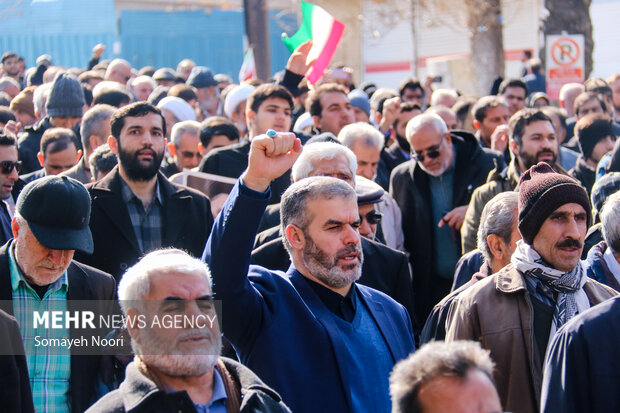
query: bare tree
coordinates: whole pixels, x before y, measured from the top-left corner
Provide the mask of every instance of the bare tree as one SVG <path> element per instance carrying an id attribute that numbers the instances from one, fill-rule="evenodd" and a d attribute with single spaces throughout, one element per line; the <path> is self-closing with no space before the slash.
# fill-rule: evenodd
<path id="1" fill-rule="evenodd" d="M 592 55 L 594 44 L 593 37 L 592 24 L 589 11 L 591 0 L 545 0 L 545 7 L 549 13 L 543 22 L 543 31 L 545 35 L 562 34 L 563 31 L 569 34 L 584 34 L 584 42 L 585 78 L 588 78 L 592 70 L 593 62 Z M 545 56 L 544 48 L 541 52 L 543 60 Z"/>
<path id="2" fill-rule="evenodd" d="M 501 5 L 501 0 L 419 0 L 421 8 L 449 24 L 466 29 L 469 36 L 470 46 L 470 65 L 472 74 L 473 90 L 476 95 L 482 96 L 488 94 L 493 81 L 499 76 L 504 76 L 505 67 L 503 41 L 503 33 Z"/>

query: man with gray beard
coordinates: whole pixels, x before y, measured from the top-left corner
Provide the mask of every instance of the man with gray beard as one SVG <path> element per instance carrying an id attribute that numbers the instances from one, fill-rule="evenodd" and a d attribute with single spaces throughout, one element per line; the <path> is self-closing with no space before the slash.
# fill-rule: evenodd
<path id="1" fill-rule="evenodd" d="M 105 396 L 89 409 L 87 413 L 120 412 L 227 412 L 290 412 L 275 392 L 264 384 L 252 371 L 232 360 L 219 357 L 222 343 L 211 287 L 211 278 L 207 265 L 178 249 L 165 249 L 149 253 L 122 276 L 118 293 L 123 314 L 130 320 L 127 327 L 135 357 L 133 362 L 128 365 L 125 379 L 117 389 Z M 176 320 L 173 328 L 164 324 L 165 317 Z"/>
<path id="2" fill-rule="evenodd" d="M 278 133 L 274 137 L 259 135 L 252 138 L 247 169 L 241 176 L 218 217 L 203 255 L 213 274 L 216 296 L 222 303 L 224 336 L 234 345 L 241 361 L 281 394 L 284 401 L 295 413 L 389 411 L 391 407 L 389 392 L 389 374 L 395 363 L 414 350 L 411 322 L 405 308 L 382 293 L 354 282 L 361 276 L 362 256 L 359 231 L 360 221 L 355 190 L 342 180 L 324 176 L 313 176 L 293 183 L 281 197 L 281 230 L 292 264 L 286 273 L 250 265 L 250 256 L 257 227 L 271 196 L 270 183 L 291 168 L 301 151 L 301 142 L 291 133 Z"/>

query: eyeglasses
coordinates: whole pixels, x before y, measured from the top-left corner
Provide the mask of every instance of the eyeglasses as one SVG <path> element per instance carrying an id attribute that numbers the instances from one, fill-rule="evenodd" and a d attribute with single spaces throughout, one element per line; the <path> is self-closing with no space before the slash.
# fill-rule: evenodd
<path id="1" fill-rule="evenodd" d="M 14 168 L 18 174 L 19 173 L 21 169 L 22 165 L 22 161 L 18 161 L 14 162 L 6 160 L 0 162 L 0 169 L 1 173 L 6 175 L 10 174 Z"/>
<path id="2" fill-rule="evenodd" d="M 366 220 L 369 224 L 374 225 L 378 224 L 381 222 L 383 215 L 382 213 L 375 211 L 371 211 L 364 216 L 360 216 L 360 221 Z"/>
<path id="3" fill-rule="evenodd" d="M 426 155 L 422 152 L 413 152 L 411 155 L 412 158 L 418 162 L 422 163 L 427 155 L 429 159 L 435 159 L 440 156 L 441 147 L 443 143 L 444 139 L 443 135 L 442 138 L 439 144 L 425 151 Z"/>

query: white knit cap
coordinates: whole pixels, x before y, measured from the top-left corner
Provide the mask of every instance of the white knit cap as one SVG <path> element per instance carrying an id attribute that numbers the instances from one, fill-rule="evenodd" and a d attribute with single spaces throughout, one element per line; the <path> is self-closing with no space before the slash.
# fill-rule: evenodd
<path id="1" fill-rule="evenodd" d="M 227 93 L 224 106 L 224 111 L 226 115 L 229 119 L 232 119 L 232 115 L 235 110 L 240 103 L 246 100 L 255 88 L 254 86 L 247 84 L 242 84 L 235 87 Z"/>
<path id="2" fill-rule="evenodd" d="M 157 107 L 160 109 L 166 109 L 172 112 L 176 118 L 180 121 L 185 121 L 190 120 L 195 121 L 196 117 L 195 113 L 192 107 L 187 102 L 182 99 L 178 97 L 173 97 L 169 96 L 164 98 L 158 103 Z"/>

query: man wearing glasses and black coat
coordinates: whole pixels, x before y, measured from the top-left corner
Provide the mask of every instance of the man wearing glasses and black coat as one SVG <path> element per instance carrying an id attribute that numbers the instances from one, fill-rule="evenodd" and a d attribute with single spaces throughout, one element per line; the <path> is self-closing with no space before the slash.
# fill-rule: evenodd
<path id="1" fill-rule="evenodd" d="M 503 165 L 502 155 L 498 152 L 481 148 L 474 136 L 465 132 L 449 132 L 443 120 L 437 114 L 423 114 L 412 119 L 407 125 L 406 136 L 411 146 L 412 159 L 400 165 L 392 171 L 390 192 L 402 210 L 402 224 L 405 240 L 405 248 L 409 251 L 412 265 L 413 285 L 417 320 L 425 320 L 433 306 L 450 292 L 456 263 L 461 255 L 460 229 L 473 191 L 485 182 L 489 172 L 498 164 Z"/>

